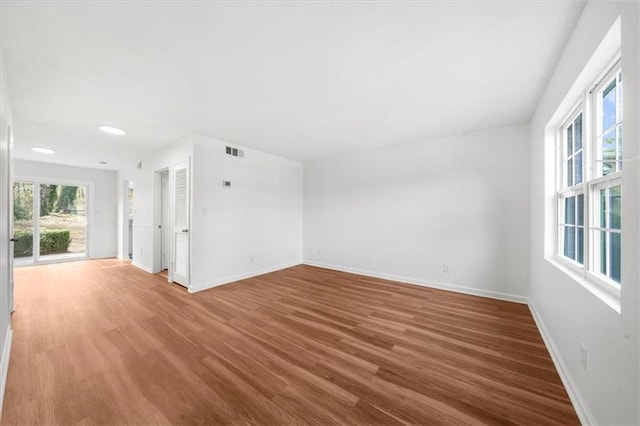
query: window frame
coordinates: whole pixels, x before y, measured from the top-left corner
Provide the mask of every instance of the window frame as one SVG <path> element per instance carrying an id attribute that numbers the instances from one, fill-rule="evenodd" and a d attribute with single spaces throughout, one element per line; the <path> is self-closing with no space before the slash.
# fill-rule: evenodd
<path id="1" fill-rule="evenodd" d="M 619 56 L 608 69 L 598 80 L 589 93 L 592 98 L 591 102 L 593 103 L 596 117 L 592 123 L 592 128 L 593 136 L 592 140 L 594 145 L 593 150 L 597 158 L 602 157 L 602 144 L 598 141 L 606 134 L 604 130 L 616 130 L 616 156 L 614 162 L 617 168 L 614 172 L 601 176 L 600 170 L 605 160 L 600 160 L 594 159 L 592 166 L 593 170 L 594 179 L 600 178 L 621 172 L 622 158 L 618 159 L 617 142 L 617 130 L 623 128 L 623 123 L 622 92 L 619 84 L 616 84 L 616 119 L 613 125 L 607 129 L 600 129 L 601 121 L 597 119 L 603 115 L 602 106 L 598 101 L 599 94 L 604 91 L 607 85 L 614 77 L 617 81 L 617 75 L 621 73 L 621 61 Z M 617 167 L 620 163 L 620 168 Z"/>
<path id="2" fill-rule="evenodd" d="M 586 176 L 584 172 L 585 156 L 585 109 L 581 100 L 573 107 L 562 122 L 557 131 L 556 144 L 556 201 L 557 205 L 556 228 L 556 257 L 562 261 L 568 266 L 580 273 L 584 264 L 585 255 L 584 250 L 585 245 L 583 240 L 583 262 L 582 264 L 575 260 L 563 255 L 564 245 L 564 232 L 560 232 L 560 228 L 564 230 L 568 225 L 578 229 L 577 223 L 571 224 L 564 223 L 565 211 L 565 199 L 583 194 L 583 200 L 586 200 L 585 189 Z M 575 121 L 582 114 L 582 145 L 581 149 L 583 158 L 582 163 L 582 182 L 575 184 L 575 162 L 573 163 L 572 174 L 572 185 L 568 186 L 568 171 L 567 162 L 571 156 L 575 160 L 576 153 L 573 149 L 570 155 L 567 151 L 566 136 L 568 128 L 575 125 Z M 585 221 L 586 217 L 583 215 L 583 223 L 582 227 L 584 236 L 586 226 Z M 572 131 L 572 143 L 575 142 L 575 126 Z"/>
<path id="3" fill-rule="evenodd" d="M 603 115 L 603 108 L 598 98 L 604 90 L 622 71 L 620 51 L 615 57 L 587 90 L 583 91 L 579 99 L 560 122 L 556 130 L 555 145 L 555 200 L 556 206 L 554 259 L 559 263 L 585 280 L 619 301 L 623 277 L 619 283 L 595 270 L 601 263 L 594 257 L 600 255 L 595 246 L 595 234 L 602 231 L 600 224 L 595 222 L 600 218 L 598 212 L 599 190 L 619 186 L 622 194 L 623 149 L 618 154 L 618 128 L 622 132 L 624 120 L 622 106 L 623 85 L 616 83 L 616 116 L 614 124 L 607 129 L 600 129 Z M 572 143 L 575 143 L 575 121 L 582 113 L 582 182 L 575 184 L 575 160 L 577 152 L 572 148 L 572 153 L 567 152 L 567 131 L 572 125 Z M 601 138 L 612 130 L 616 130 L 615 159 L 615 171 L 601 177 L 603 163 Z M 569 226 L 575 229 L 574 249 L 578 250 L 577 233 L 579 228 L 583 229 L 583 244 L 582 263 L 564 255 L 565 229 Z M 578 212 L 574 213 L 574 224 L 565 223 L 566 198 L 583 195 L 583 218 L 582 225 L 578 225 Z M 568 162 L 570 158 L 574 158 L 570 186 L 568 178 L 569 171 Z M 622 239 L 623 223 L 621 223 L 620 230 L 604 229 L 607 233 L 619 233 Z M 607 266 L 611 260 L 607 250 Z M 577 250 L 574 257 L 578 258 Z"/>
<path id="4" fill-rule="evenodd" d="M 596 259 L 600 252 L 595 247 L 595 234 L 603 231 L 608 234 L 615 233 L 622 235 L 622 226 L 618 229 L 609 228 L 608 226 L 602 227 L 598 222 L 598 213 L 599 193 L 601 189 L 608 189 L 613 187 L 620 186 L 622 194 L 622 179 L 621 172 L 616 172 L 615 176 L 608 178 L 611 174 L 606 176 L 597 178 L 590 184 L 591 200 L 591 204 L 590 208 L 593 213 L 589 226 L 589 232 L 590 236 L 594 241 L 594 248 L 590 252 L 590 263 L 595 268 L 587 270 L 588 278 L 596 281 L 609 293 L 615 296 L 619 297 L 622 283 L 618 283 L 600 272 L 596 271 L 596 267 L 601 264 Z M 609 266 L 610 259 L 607 255 L 607 266 Z M 607 253 L 609 253 L 609 244 L 607 241 Z M 609 197 L 605 197 L 607 205 L 609 201 Z M 609 212 L 609 207 L 604 211 Z M 607 225 L 610 219 L 606 219 Z"/>

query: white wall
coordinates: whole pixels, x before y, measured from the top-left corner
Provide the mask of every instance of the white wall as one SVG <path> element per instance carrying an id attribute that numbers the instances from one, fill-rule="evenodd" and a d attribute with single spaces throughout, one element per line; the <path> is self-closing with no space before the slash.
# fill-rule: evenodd
<path id="1" fill-rule="evenodd" d="M 154 264 L 155 194 L 154 172 L 191 157 L 191 195 L 190 254 L 190 291 L 194 292 L 236 280 L 301 263 L 302 243 L 302 163 L 234 145 L 244 149 L 244 158 L 237 158 L 225 154 L 225 147 L 230 144 L 211 138 L 195 135 L 186 137 L 143 159 L 141 169 L 132 168 L 120 171 L 118 177 L 120 191 L 119 210 L 124 211 L 124 181 L 132 181 L 134 189 L 133 264 L 149 272 L 157 272 Z M 222 185 L 223 180 L 232 181 L 232 188 L 225 189 Z M 124 243 L 120 227 L 120 246 Z"/>
<path id="2" fill-rule="evenodd" d="M 12 276 L 10 267 L 12 254 L 9 249 L 10 227 L 10 216 L 9 202 L 11 195 L 10 162 L 8 128 L 12 123 L 12 114 L 11 105 L 8 95 L 8 90 L 4 62 L 0 49 L 0 173 L 0 414 L 4 397 L 11 343 L 11 326 L 10 313 L 12 309 L 10 302 L 13 297 L 9 294 L 11 290 L 10 281 Z"/>
<path id="3" fill-rule="evenodd" d="M 192 251 L 191 292 L 224 283 L 301 263 L 302 243 L 302 163 L 245 148 L 243 158 L 228 156 L 225 152 L 225 146 L 230 145 L 222 141 L 201 136 L 194 136 L 193 183 L 191 242 Z M 222 180 L 231 181 L 231 188 L 223 188 Z"/>
<path id="4" fill-rule="evenodd" d="M 502 298 L 521 300 L 527 295 L 529 237 L 528 232 L 528 124 L 479 131 L 406 145 L 363 152 L 341 157 L 305 163 L 304 178 L 304 261 L 308 263 L 417 283 L 422 283 Z M 443 264 L 449 265 L 450 273 L 443 272 Z"/>
<path id="5" fill-rule="evenodd" d="M 156 272 L 154 262 L 155 204 L 155 172 L 161 170 L 170 168 L 172 164 L 191 158 L 193 154 L 193 137 L 189 136 L 170 144 L 142 159 L 142 168 L 138 169 L 134 164 L 128 169 L 118 171 L 118 189 L 117 206 L 119 221 L 118 234 L 119 257 L 128 258 L 123 233 L 125 229 L 123 213 L 128 197 L 123 194 L 125 189 L 123 181 L 133 181 L 134 196 L 133 235 L 133 264 L 149 272 Z"/>
<path id="6" fill-rule="evenodd" d="M 117 175 L 115 171 L 76 167 L 47 163 L 19 160 L 15 160 L 14 179 L 18 180 L 35 178 L 42 182 L 65 183 L 85 183 L 90 184 L 88 197 L 89 211 L 88 223 L 89 243 L 89 257 L 94 258 L 114 257 L 117 253 L 117 196 L 116 179 Z"/>
<path id="7" fill-rule="evenodd" d="M 588 2 L 546 90 L 541 98 L 531 124 L 531 222 L 530 299 L 544 332 L 558 361 L 570 392 L 583 421 L 601 424 L 640 424 L 638 328 L 639 294 L 639 226 L 640 216 L 638 209 L 640 191 L 638 167 L 639 139 L 639 77 L 638 2 Z M 549 240 L 553 230 L 545 228 L 545 220 L 553 224 L 553 178 L 548 175 L 545 181 L 545 163 L 553 153 L 549 143 L 545 152 L 545 128 L 565 97 L 575 89 L 574 84 L 618 16 L 622 16 L 622 46 L 624 85 L 624 153 L 626 160 L 624 165 L 622 214 L 623 226 L 621 315 L 608 306 L 592 293 L 545 258 L 545 248 L 549 252 L 549 244 L 545 245 L 545 234 Z M 579 360 L 579 346 L 581 342 L 588 348 L 587 369 L 582 369 Z"/>

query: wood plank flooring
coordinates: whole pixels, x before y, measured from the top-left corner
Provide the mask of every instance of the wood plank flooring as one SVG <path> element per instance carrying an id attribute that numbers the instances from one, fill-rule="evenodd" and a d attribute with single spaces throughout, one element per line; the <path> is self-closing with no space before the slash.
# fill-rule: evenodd
<path id="1" fill-rule="evenodd" d="M 575 424 L 579 422 L 526 306 L 364 277 L 307 266 L 299 266 L 194 294 L 118 260 L 98 260 L 16 269 L 16 311 L 13 315 L 14 337 L 2 420 L 3 425 L 52 424 L 352 424 Z"/>

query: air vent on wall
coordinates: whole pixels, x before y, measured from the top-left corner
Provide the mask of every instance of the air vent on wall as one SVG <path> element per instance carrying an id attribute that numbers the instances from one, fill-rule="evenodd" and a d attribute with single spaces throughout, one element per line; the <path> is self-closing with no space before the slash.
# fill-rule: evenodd
<path id="1" fill-rule="evenodd" d="M 226 146 L 226 154 L 237 157 L 244 157 L 244 151 L 241 149 L 233 148 L 229 146 Z"/>

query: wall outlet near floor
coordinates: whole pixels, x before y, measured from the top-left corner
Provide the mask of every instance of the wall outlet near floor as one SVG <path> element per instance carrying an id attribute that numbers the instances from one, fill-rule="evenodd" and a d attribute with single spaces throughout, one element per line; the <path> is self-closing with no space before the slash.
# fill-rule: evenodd
<path id="1" fill-rule="evenodd" d="M 584 370 L 587 370 L 587 348 L 583 345 L 585 344 L 580 343 L 580 364 Z"/>
<path id="2" fill-rule="evenodd" d="M 250 263 L 254 263 L 254 257 L 250 257 Z"/>
<path id="3" fill-rule="evenodd" d="M 443 264 L 443 272 L 446 273 L 450 273 L 450 265 L 446 264 Z"/>
<path id="4" fill-rule="evenodd" d="M 317 255 L 320 255 L 320 250 L 318 247 L 317 251 Z"/>

